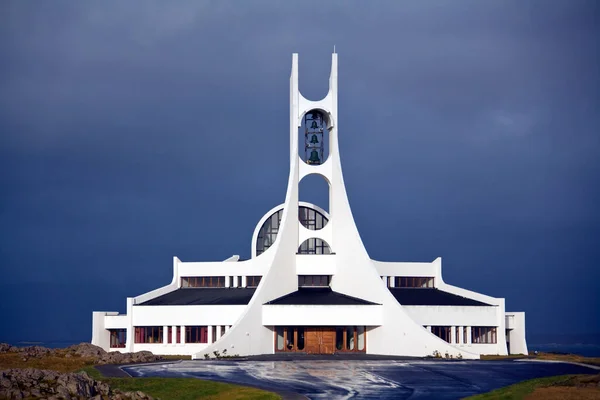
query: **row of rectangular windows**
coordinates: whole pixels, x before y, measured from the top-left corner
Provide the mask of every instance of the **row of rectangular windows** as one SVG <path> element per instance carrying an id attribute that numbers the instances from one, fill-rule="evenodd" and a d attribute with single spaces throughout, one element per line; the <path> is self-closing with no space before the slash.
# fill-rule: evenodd
<path id="1" fill-rule="evenodd" d="M 216 288 L 225 288 L 225 276 L 206 276 L 202 277 L 181 277 L 181 288 L 197 288 L 201 287 Z M 258 286 L 262 277 L 260 276 L 246 276 L 246 288 L 254 288 Z M 230 287 L 234 288 L 238 287 L 242 287 L 242 276 L 232 276 L 231 278 Z"/>
<path id="2" fill-rule="evenodd" d="M 144 327 L 135 327 L 134 339 L 134 343 L 163 343 L 164 326 L 148 326 Z M 497 327 L 471 327 L 471 343 L 476 344 L 493 344 L 497 343 Z M 185 326 L 185 343 L 208 343 L 208 326 Z M 110 329 L 110 348 L 124 348 L 126 344 L 126 329 Z M 435 335 L 452 344 L 451 335 L 452 326 L 431 326 L 431 332 Z M 173 326 L 167 326 L 167 343 L 172 343 L 173 337 Z M 175 343 L 181 343 L 181 326 L 176 326 Z M 468 327 L 462 327 L 462 343 L 466 344 L 468 339 L 467 332 Z M 461 327 L 455 327 L 454 342 L 458 344 L 459 340 Z M 214 342 L 217 336 L 217 326 L 212 326 L 212 337 Z M 221 335 L 225 334 L 225 326 L 220 326 Z"/>
<path id="3" fill-rule="evenodd" d="M 147 326 L 143 327 L 134 327 L 134 343 L 152 343 L 163 344 L 164 326 Z M 184 326 L 185 334 L 184 343 L 208 343 L 208 326 Z M 111 347 L 125 347 L 126 329 L 114 329 L 110 331 L 111 337 Z M 173 337 L 173 326 L 167 326 L 167 344 L 174 343 L 181 343 L 181 326 L 176 326 L 174 339 Z M 217 334 L 217 326 L 212 326 L 212 343 L 216 342 Z M 221 336 L 225 334 L 226 330 L 226 326 L 222 325 L 220 329 Z M 121 339 L 117 342 L 113 342 L 113 337 Z"/>
<path id="4" fill-rule="evenodd" d="M 434 282 L 436 278 L 432 277 L 388 277 L 392 280 L 387 279 L 387 287 L 406 288 L 434 288 L 435 286 Z M 393 286 L 391 285 L 393 281 Z"/>
<path id="5" fill-rule="evenodd" d="M 497 344 L 497 327 L 471 327 L 471 343 L 476 344 Z M 431 332 L 435 335 L 451 344 L 451 326 L 431 326 Z M 467 345 L 468 337 L 468 327 L 462 327 L 462 343 Z M 459 343 L 460 331 L 461 327 L 456 326 L 454 334 L 454 343 Z"/>
<path id="6" fill-rule="evenodd" d="M 298 275 L 298 287 L 328 287 L 331 280 L 331 276 L 327 275 Z"/>

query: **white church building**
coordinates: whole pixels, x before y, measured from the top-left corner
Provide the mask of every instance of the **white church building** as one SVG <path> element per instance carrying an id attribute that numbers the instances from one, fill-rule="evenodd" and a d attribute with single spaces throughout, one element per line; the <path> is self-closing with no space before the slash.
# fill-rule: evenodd
<path id="1" fill-rule="evenodd" d="M 505 312 L 505 299 L 492 297 L 450 285 L 443 280 L 441 258 L 428 262 L 382 262 L 371 259 L 364 246 L 352 215 L 343 179 L 338 140 L 345 133 L 338 131 L 338 56 L 333 53 L 328 95 L 321 100 L 312 101 L 303 97 L 298 88 L 298 55 L 293 54 L 290 84 L 290 148 L 289 178 L 284 201 L 264 214 L 256 226 L 252 238 L 251 259 L 241 261 L 238 255 L 219 262 L 183 262 L 174 256 L 172 283 L 150 292 L 127 299 L 127 313 L 93 312 L 92 343 L 110 351 L 132 352 L 146 350 L 162 355 L 175 354 L 203 358 L 205 354 L 251 355 L 295 352 L 327 354 L 350 353 L 424 357 L 438 354 L 477 360 L 481 354 L 527 354 L 524 312 Z M 329 185 L 328 212 L 317 205 L 299 201 L 299 182 L 310 174 L 321 175 Z"/>

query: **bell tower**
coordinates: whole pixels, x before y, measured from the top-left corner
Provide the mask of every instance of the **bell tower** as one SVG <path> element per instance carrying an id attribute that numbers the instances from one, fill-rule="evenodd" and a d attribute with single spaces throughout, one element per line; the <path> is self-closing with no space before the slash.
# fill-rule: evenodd
<path id="1" fill-rule="evenodd" d="M 332 278 L 331 285 L 333 290 L 373 301 L 379 300 L 372 290 L 362 290 L 355 284 L 357 276 L 361 274 L 365 287 L 382 284 L 375 268 L 363 268 L 372 265 L 354 222 L 343 179 L 338 137 L 339 133 L 338 110 L 338 53 L 332 53 L 328 93 L 323 99 L 314 101 L 306 99 L 299 91 L 298 80 L 298 54 L 293 55 L 290 83 L 291 101 L 290 108 L 290 137 L 291 147 L 300 142 L 298 135 L 304 135 L 304 148 L 292 149 L 291 158 L 290 184 L 297 188 L 301 181 L 309 175 L 319 175 L 329 184 L 329 221 L 322 229 L 310 230 L 294 220 L 298 234 L 298 247 L 307 240 L 313 238 L 319 239 L 329 245 L 331 255 L 335 255 L 336 272 Z M 285 208 L 297 209 L 298 199 L 287 198 Z M 330 255 L 318 255 L 315 257 L 329 257 Z M 315 264 L 320 262 L 315 258 Z"/>

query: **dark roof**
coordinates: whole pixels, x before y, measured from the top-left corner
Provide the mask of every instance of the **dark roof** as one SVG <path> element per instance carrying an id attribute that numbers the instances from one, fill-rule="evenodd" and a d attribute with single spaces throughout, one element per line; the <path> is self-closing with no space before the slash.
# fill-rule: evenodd
<path id="1" fill-rule="evenodd" d="M 489 306 L 491 305 L 482 302 L 457 295 L 434 288 L 389 288 L 390 291 L 401 305 L 412 306 L 410 305 L 453 306 Z"/>
<path id="2" fill-rule="evenodd" d="M 244 305 L 248 304 L 255 291 L 255 288 L 182 288 L 142 303 L 137 305 Z"/>
<path id="3" fill-rule="evenodd" d="M 332 289 L 328 287 L 329 288 L 301 288 L 297 291 L 286 295 L 266 303 L 264 304 L 289 305 L 375 305 L 377 304 L 365 300 L 332 291 Z"/>

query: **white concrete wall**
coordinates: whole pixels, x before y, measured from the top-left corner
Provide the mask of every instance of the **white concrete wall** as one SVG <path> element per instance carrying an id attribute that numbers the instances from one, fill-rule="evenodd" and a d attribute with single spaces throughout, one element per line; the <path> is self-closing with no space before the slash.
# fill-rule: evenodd
<path id="1" fill-rule="evenodd" d="M 232 262 L 182 262 L 179 267 L 179 277 L 196 276 L 245 276 L 264 275 L 267 271 L 269 267 L 264 264 L 253 259 L 244 261 Z"/>
<path id="2" fill-rule="evenodd" d="M 372 261 L 380 276 L 397 277 L 435 277 L 441 276 L 440 273 L 440 265 L 434 262 L 385 262 L 373 260 Z M 434 283 L 437 285 L 437 278 Z"/>
<path id="3" fill-rule="evenodd" d="M 127 315 L 115 313 L 106 313 L 106 316 L 104 318 L 104 329 L 124 329 L 128 328 L 128 320 Z"/>
<path id="4" fill-rule="evenodd" d="M 294 325 L 303 326 L 352 326 L 356 325 L 373 326 L 382 325 L 383 321 L 382 306 L 376 305 L 365 305 L 361 306 L 343 305 L 334 306 L 320 305 L 263 305 L 262 320 L 263 325 L 272 326 L 290 326 Z"/>
<path id="5" fill-rule="evenodd" d="M 506 312 L 506 319 L 511 321 L 510 325 L 506 326 L 509 331 L 509 336 L 508 340 L 510 343 L 510 354 L 528 354 L 528 349 L 526 341 L 525 322 L 525 312 Z"/>
<path id="6" fill-rule="evenodd" d="M 91 343 L 97 346 L 101 347 L 106 350 L 109 348 L 110 342 L 110 336 L 109 332 L 106 328 L 105 323 L 105 318 L 107 315 L 110 316 L 118 315 L 118 312 L 93 312 L 92 319 L 92 338 Z"/>
<path id="7" fill-rule="evenodd" d="M 336 255 L 331 254 L 329 255 L 296 255 L 296 275 L 335 275 L 336 271 Z"/>
<path id="8" fill-rule="evenodd" d="M 498 308 L 491 306 L 486 307 L 466 306 L 403 306 L 403 308 L 410 317 L 420 325 L 441 326 L 496 326 L 497 322 L 497 318 Z"/>
<path id="9" fill-rule="evenodd" d="M 240 316 L 246 307 L 245 305 L 186 305 L 181 306 L 134 306 L 133 311 L 133 326 L 162 326 L 166 325 L 175 326 L 179 325 L 192 326 L 225 325 L 232 325 Z"/>

